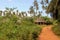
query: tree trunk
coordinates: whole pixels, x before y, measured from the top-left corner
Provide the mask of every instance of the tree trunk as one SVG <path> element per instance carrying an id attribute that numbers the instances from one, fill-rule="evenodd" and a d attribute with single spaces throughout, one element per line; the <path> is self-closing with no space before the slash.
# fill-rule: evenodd
<path id="1" fill-rule="evenodd" d="M 58 10 L 56 9 L 53 13 L 53 19 L 58 20 Z"/>

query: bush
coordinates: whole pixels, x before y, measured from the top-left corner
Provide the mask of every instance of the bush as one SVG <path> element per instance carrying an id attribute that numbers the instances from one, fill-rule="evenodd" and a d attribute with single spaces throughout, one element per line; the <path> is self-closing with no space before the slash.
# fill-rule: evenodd
<path id="1" fill-rule="evenodd" d="M 47 25 L 52 25 L 53 23 L 53 19 L 50 18 L 46 16 L 45 17 L 41 17 L 46 21 Z"/>
<path id="2" fill-rule="evenodd" d="M 41 29 L 37 24 L 36 26 L 33 22 L 32 24 L 33 20 L 34 19 L 28 19 L 30 18 L 25 19 L 27 18 L 21 20 L 20 19 L 15 16 L 11 16 L 13 17 L 1 17 L 0 20 L 0 40 L 37 40 L 39 33 L 40 35 Z M 21 23 L 17 24 L 17 21 L 20 20 L 19 22 L 21 21 Z"/>
<path id="3" fill-rule="evenodd" d="M 60 25 L 54 25 L 56 26 L 52 27 L 53 32 L 57 35 L 60 36 Z"/>
<path id="4" fill-rule="evenodd" d="M 52 24 L 53 22 L 53 25 L 58 25 L 58 20 L 53 20 Z"/>

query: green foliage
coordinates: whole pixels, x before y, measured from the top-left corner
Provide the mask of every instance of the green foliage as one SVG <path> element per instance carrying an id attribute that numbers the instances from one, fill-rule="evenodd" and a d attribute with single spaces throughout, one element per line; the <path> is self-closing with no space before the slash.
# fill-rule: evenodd
<path id="1" fill-rule="evenodd" d="M 51 0 L 49 4 L 48 5 L 47 9 L 46 10 L 47 13 L 51 13 L 51 16 L 54 18 L 52 19 L 57 19 L 59 22 L 60 20 L 59 16 L 60 18 L 60 0 Z M 54 4 L 55 4 L 55 5 L 54 6 Z"/>
<path id="2" fill-rule="evenodd" d="M 52 23 L 54 24 L 52 25 L 58 25 L 58 20 L 54 20 Z"/>
<path id="3" fill-rule="evenodd" d="M 45 17 L 41 17 L 48 23 L 46 24 L 53 24 L 53 20 L 50 18 L 46 16 Z"/>
<path id="4" fill-rule="evenodd" d="M 37 24 L 36 26 L 33 22 L 33 19 L 31 18 L 25 18 L 19 19 L 17 16 L 13 15 L 12 16 L 6 17 L 7 16 L 1 17 L 0 18 L 0 40 L 37 40 L 39 33 L 40 35 L 41 29 Z M 18 20 L 19 20 L 19 21 L 18 22 Z"/>
<path id="5" fill-rule="evenodd" d="M 56 26 L 52 27 L 52 31 L 57 35 L 60 36 L 60 25 L 54 25 Z"/>

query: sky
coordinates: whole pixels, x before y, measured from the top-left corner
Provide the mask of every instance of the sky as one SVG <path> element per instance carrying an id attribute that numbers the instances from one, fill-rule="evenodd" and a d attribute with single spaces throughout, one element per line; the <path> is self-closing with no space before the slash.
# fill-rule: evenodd
<path id="1" fill-rule="evenodd" d="M 0 0 L 0 10 L 4 10 L 6 7 L 11 8 L 16 8 L 20 11 L 28 11 L 31 5 L 32 7 L 34 0 Z M 41 15 L 46 16 L 45 12 L 43 11 L 41 5 L 42 7 L 41 3 L 39 6 L 39 11 L 41 11 L 42 9 L 43 13 L 43 14 Z M 40 0 L 38 0 L 39 4 L 40 2 Z"/>
<path id="2" fill-rule="evenodd" d="M 5 9 L 7 7 L 12 8 L 17 7 L 18 10 L 23 11 L 27 11 L 31 5 L 32 5 L 34 0 L 0 0 L 0 9 Z"/>

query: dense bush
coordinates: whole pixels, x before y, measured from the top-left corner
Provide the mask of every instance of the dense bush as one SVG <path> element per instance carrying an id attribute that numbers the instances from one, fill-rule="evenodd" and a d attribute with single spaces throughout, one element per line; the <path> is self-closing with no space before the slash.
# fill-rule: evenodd
<path id="1" fill-rule="evenodd" d="M 53 19 L 50 18 L 46 16 L 45 17 L 41 17 L 46 21 L 47 25 L 50 24 L 52 25 L 53 23 Z"/>
<path id="2" fill-rule="evenodd" d="M 54 25 L 56 26 L 52 27 L 53 32 L 57 35 L 60 36 L 60 25 Z"/>
<path id="3" fill-rule="evenodd" d="M 7 17 L 0 17 L 0 40 L 37 40 L 39 33 L 40 35 L 41 29 L 37 24 L 36 26 L 33 22 L 33 19 L 31 17 L 30 19 L 28 18 L 22 19 L 24 18 L 21 19 L 17 17 L 14 15 L 13 16 Z"/>
<path id="4" fill-rule="evenodd" d="M 58 25 L 58 20 L 53 20 L 53 22 L 52 22 L 54 26 L 57 25 Z"/>

